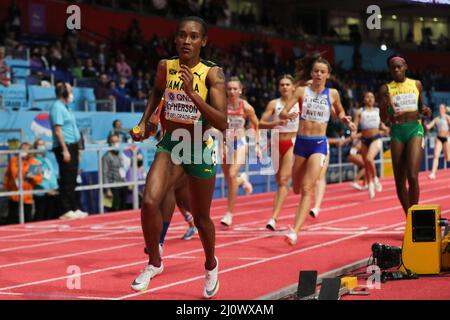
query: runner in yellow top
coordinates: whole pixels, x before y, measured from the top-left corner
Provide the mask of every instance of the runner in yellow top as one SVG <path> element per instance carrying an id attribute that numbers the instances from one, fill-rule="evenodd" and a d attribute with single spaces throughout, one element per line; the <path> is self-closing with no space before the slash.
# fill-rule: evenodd
<path id="1" fill-rule="evenodd" d="M 132 129 L 133 140 L 140 141 L 148 138 L 151 128 L 149 121 L 163 95 L 165 100 L 166 132 L 158 144 L 155 159 L 147 176 L 141 212 L 141 223 L 147 251 L 149 255 L 148 265 L 132 283 L 132 289 L 139 291 L 146 290 L 152 278 L 163 271 L 163 266 L 159 252 L 159 239 L 162 227 L 162 219 L 160 208 L 163 198 L 174 184 L 186 172 L 188 179 L 191 211 L 203 246 L 206 260 L 205 264 L 206 276 L 203 294 L 204 298 L 210 298 L 216 294 L 219 288 L 218 273 L 218 260 L 215 256 L 215 232 L 214 225 L 210 217 L 210 209 L 215 183 L 216 163 L 214 159 L 213 139 L 207 132 L 212 126 L 222 131 L 227 129 L 225 79 L 222 69 L 210 62 L 200 59 L 200 52 L 207 42 L 207 26 L 203 19 L 196 17 L 187 17 L 180 21 L 175 38 L 176 47 L 179 57 L 160 61 L 157 68 L 155 83 L 145 111 L 139 124 L 138 134 Z M 195 136 L 194 132 L 201 136 Z"/>
<path id="2" fill-rule="evenodd" d="M 381 86 L 380 91 L 380 109 L 381 121 L 391 127 L 391 151 L 394 175 L 398 197 L 404 210 L 405 214 L 411 206 L 419 202 L 419 185 L 418 174 L 423 153 L 424 143 L 424 130 L 420 120 L 420 113 L 428 117 L 431 115 L 431 110 L 423 105 L 422 98 L 422 85 L 420 81 L 412 79 L 406 77 L 407 64 L 405 58 L 398 55 L 389 58 L 387 62 L 393 79 L 390 83 Z M 406 180 L 408 181 L 409 189 L 406 186 Z"/>

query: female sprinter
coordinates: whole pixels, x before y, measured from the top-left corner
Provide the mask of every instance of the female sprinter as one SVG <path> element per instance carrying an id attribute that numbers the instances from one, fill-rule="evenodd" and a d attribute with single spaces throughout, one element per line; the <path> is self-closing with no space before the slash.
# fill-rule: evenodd
<path id="1" fill-rule="evenodd" d="M 278 170 L 276 173 L 276 181 L 278 188 L 275 196 L 272 216 L 266 224 L 266 228 L 272 230 L 276 230 L 276 222 L 284 202 L 289 191 L 289 180 L 291 176 L 293 161 L 293 149 L 297 128 L 298 130 L 298 117 L 293 119 L 282 120 L 278 117 L 285 105 L 292 97 L 295 91 L 294 82 L 294 78 L 290 75 L 283 75 L 279 80 L 279 90 L 281 97 L 273 100 L 269 102 L 260 120 L 259 128 L 268 128 L 278 130 L 279 134 L 279 146 L 278 159 L 272 161 L 278 161 Z M 299 107 L 297 102 L 292 109 L 291 112 L 299 113 Z"/>
<path id="2" fill-rule="evenodd" d="M 380 127 L 383 131 L 388 131 L 388 128 L 381 122 L 379 108 L 374 107 L 375 101 L 375 97 L 373 93 L 369 91 L 364 94 L 364 106 L 360 109 L 356 111 L 355 118 L 355 125 L 361 129 L 361 152 L 365 167 L 365 175 L 366 185 L 368 186 L 369 198 L 372 199 L 375 197 L 375 191 L 381 192 L 382 187 L 376 175 L 375 158 L 381 150 L 382 146 Z"/>
<path id="3" fill-rule="evenodd" d="M 235 206 L 239 185 L 243 184 L 243 187 L 247 194 L 252 193 L 252 186 L 249 182 L 245 173 L 238 177 L 241 166 L 245 164 L 248 146 L 247 143 L 245 129 L 246 119 L 248 118 L 256 130 L 256 149 L 259 150 L 259 135 L 258 128 L 259 122 L 253 107 L 245 100 L 241 98 L 243 87 L 238 77 L 232 77 L 227 84 L 227 98 L 228 120 L 228 128 L 226 136 L 226 146 L 224 149 L 224 161 L 222 165 L 222 169 L 228 186 L 228 193 L 227 212 L 221 221 L 221 225 L 228 226 L 232 225 L 233 211 Z"/>
<path id="4" fill-rule="evenodd" d="M 161 203 L 169 190 L 185 172 L 188 177 L 188 181 L 191 211 L 204 249 L 206 274 L 203 294 L 204 298 L 212 298 L 219 290 L 218 269 L 218 260 L 215 254 L 215 228 L 210 216 L 210 209 L 215 183 L 216 168 L 213 151 L 214 140 L 208 133 L 212 126 L 220 130 L 227 130 L 225 78 L 221 68 L 211 62 L 201 59 L 200 52 L 207 42 L 207 26 L 203 19 L 196 17 L 186 17 L 181 20 L 178 26 L 175 38 L 176 49 L 179 56 L 174 58 L 161 60 L 158 64 L 154 87 L 150 95 L 146 109 L 138 126 L 131 131 L 132 137 L 136 142 L 148 138 L 150 131 L 149 121 L 164 94 L 165 104 L 166 132 L 157 146 L 155 158 L 147 177 L 141 212 L 141 223 L 149 259 L 148 264 L 131 285 L 132 289 L 138 291 L 146 290 L 152 278 L 163 271 L 163 266 L 159 252 L 159 239 L 162 228 L 162 216 L 160 210 Z M 197 133 L 200 129 L 201 136 Z"/>
<path id="5" fill-rule="evenodd" d="M 433 163 L 432 168 L 432 172 L 428 177 L 433 180 L 436 179 L 436 174 L 439 162 L 439 156 L 443 150 L 445 162 L 450 160 L 450 150 L 447 142 L 449 130 L 450 116 L 446 114 L 446 107 L 443 103 L 439 107 L 440 116 L 433 119 L 430 123 L 426 125 L 427 130 L 431 130 L 435 126 L 437 130 L 437 134 L 435 144 Z"/>
<path id="6" fill-rule="evenodd" d="M 380 109 L 381 119 L 386 125 L 390 125 L 391 129 L 391 154 L 397 194 L 405 214 L 411 206 L 418 203 L 420 191 L 419 186 L 419 176 L 418 174 L 423 153 L 424 143 L 424 131 L 420 119 L 421 114 L 427 117 L 431 117 L 431 110 L 423 105 L 422 98 L 422 85 L 420 81 L 412 79 L 406 77 L 407 64 L 405 58 L 398 55 L 395 55 L 388 58 L 387 63 L 389 67 L 393 81 L 380 87 Z M 406 184 L 408 180 L 408 189 Z"/>
<path id="7" fill-rule="evenodd" d="M 355 126 L 351 121 L 350 117 L 345 115 L 338 91 L 334 89 L 327 88 L 325 84 L 331 73 L 331 67 L 328 61 L 320 57 L 313 65 L 310 74 L 312 79 L 312 83 L 305 87 L 298 87 L 294 93 L 293 97 L 280 114 L 280 119 L 288 119 L 297 117 L 296 113 L 288 114 L 297 101 L 302 100 L 302 104 L 300 112 L 300 119 L 294 151 L 295 159 L 292 174 L 294 193 L 302 195 L 296 214 L 294 226 L 286 236 L 286 240 L 290 245 L 294 245 L 297 241 L 298 233 L 305 220 L 307 215 L 310 210 L 310 196 L 326 160 L 328 146 L 327 139 L 325 135 L 328 122 L 332 113 L 336 114 L 339 120 L 350 127 L 354 132 Z"/>

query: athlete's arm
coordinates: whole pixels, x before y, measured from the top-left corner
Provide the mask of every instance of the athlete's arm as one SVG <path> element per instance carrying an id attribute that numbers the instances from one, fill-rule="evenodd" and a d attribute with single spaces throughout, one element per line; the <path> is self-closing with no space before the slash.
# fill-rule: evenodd
<path id="1" fill-rule="evenodd" d="M 252 124 L 254 125 L 255 129 L 256 132 L 254 133 L 256 134 L 255 139 L 257 145 L 259 145 L 259 121 L 256 115 L 254 108 L 246 101 L 244 101 L 244 111 Z"/>
<path id="2" fill-rule="evenodd" d="M 185 65 L 181 65 L 181 74 L 180 78 L 184 84 L 184 90 L 206 119 L 212 126 L 222 131 L 227 129 L 227 107 L 225 89 L 225 77 L 222 68 L 218 67 L 212 67 L 208 72 L 206 80 L 209 84 L 209 98 L 210 104 L 203 100 L 201 96 L 196 93 L 193 88 L 193 76 L 189 68 Z"/>
<path id="3" fill-rule="evenodd" d="M 382 134 L 386 134 L 386 135 L 390 132 L 390 128 L 387 126 L 382 122 L 380 122 L 380 129 L 382 133 Z"/>
<path id="4" fill-rule="evenodd" d="M 354 121 L 356 129 L 358 129 L 359 125 L 359 121 L 361 120 L 361 110 L 356 110 L 355 114 L 355 118 L 354 120 L 356 121 Z"/>
<path id="5" fill-rule="evenodd" d="M 417 80 L 416 81 L 416 86 L 419 92 L 418 105 L 419 113 L 423 115 L 427 118 L 431 117 L 432 113 L 431 109 L 429 107 L 425 106 L 423 102 L 422 91 L 422 85 L 421 81 Z"/>
<path id="6" fill-rule="evenodd" d="M 437 123 L 438 117 L 435 118 L 429 123 L 425 125 L 425 126 L 427 130 L 431 130 L 435 125 Z"/>
<path id="7" fill-rule="evenodd" d="M 275 113 L 276 100 L 271 100 L 268 104 L 264 112 L 261 117 L 260 121 L 259 122 L 259 127 L 265 129 L 271 129 L 279 125 L 283 125 L 288 121 L 284 120 L 274 121 L 270 121 L 271 118 Z"/>
<path id="8" fill-rule="evenodd" d="M 292 97 L 285 105 L 279 116 L 280 119 L 285 119 L 285 120 L 289 119 L 293 119 L 297 117 L 298 116 L 298 112 L 289 113 L 289 112 L 299 100 L 303 97 L 304 93 L 305 87 L 297 87 Z"/>
<path id="9" fill-rule="evenodd" d="M 341 102 L 339 92 L 335 89 L 330 89 L 331 91 L 331 95 L 333 98 L 333 107 L 335 111 L 335 113 L 337 117 L 341 122 L 343 124 L 349 127 L 352 131 L 356 131 L 358 129 L 355 125 L 351 120 L 351 116 L 347 116 Z"/>
<path id="10" fill-rule="evenodd" d="M 389 100 L 389 94 L 387 86 L 384 84 L 380 87 L 379 92 L 379 100 L 380 98 L 379 104 L 381 121 L 386 124 L 387 124 L 391 123 L 391 119 L 389 118 L 387 110 L 388 110 Z"/>
<path id="11" fill-rule="evenodd" d="M 164 92 L 166 83 L 166 60 L 162 60 L 158 63 L 155 81 L 154 85 L 149 97 L 145 110 L 141 119 L 138 126 L 141 130 L 137 133 L 132 131 L 130 133 L 135 141 L 140 141 L 145 139 L 149 137 L 150 133 L 150 129 L 149 122 L 150 118 L 153 114 L 160 102 Z"/>
<path id="12" fill-rule="evenodd" d="M 246 101 L 244 101 L 244 111 L 252 124 L 253 124 L 256 130 L 258 130 L 259 126 L 259 121 L 256 115 L 254 108 Z"/>

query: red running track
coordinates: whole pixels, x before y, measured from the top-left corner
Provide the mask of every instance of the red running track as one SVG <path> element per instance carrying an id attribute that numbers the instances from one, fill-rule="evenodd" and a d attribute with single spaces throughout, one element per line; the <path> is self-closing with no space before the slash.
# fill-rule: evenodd
<path id="1" fill-rule="evenodd" d="M 168 233 L 164 254 L 165 271 L 152 280 L 148 291 L 137 293 L 131 290 L 130 284 L 147 262 L 143 249 L 143 241 L 138 210 L 100 215 L 93 215 L 83 220 L 67 221 L 53 221 L 0 227 L 0 299 L 170 299 L 182 300 L 201 299 L 204 281 L 203 252 L 198 236 L 189 241 L 179 240 L 187 227 L 180 214 L 176 214 Z M 367 192 L 353 190 L 348 183 L 328 185 L 320 216 L 316 219 L 308 218 L 296 246 L 291 247 L 286 244 L 283 237 L 288 225 L 293 223 L 294 213 L 300 197 L 289 193 L 278 223 L 281 230 L 277 232 L 265 230 L 265 223 L 270 218 L 274 194 L 270 193 L 239 197 L 232 228 L 221 227 L 219 222 L 226 210 L 226 199 L 214 200 L 211 212 L 216 228 L 216 253 L 220 261 L 220 290 L 216 298 L 225 300 L 254 299 L 296 283 L 299 270 L 318 270 L 320 274 L 369 257 L 372 242 L 380 242 L 393 245 L 401 245 L 404 227 L 404 216 L 397 199 L 392 178 L 383 179 L 383 191 L 370 201 Z M 437 203 L 442 205 L 443 216 L 448 216 L 450 209 L 450 170 L 440 171 L 437 181 L 428 180 L 425 173 L 421 173 L 421 203 Z M 72 277 L 76 270 L 80 271 L 78 281 Z M 450 292 L 450 282 L 446 281 L 446 291 Z"/>

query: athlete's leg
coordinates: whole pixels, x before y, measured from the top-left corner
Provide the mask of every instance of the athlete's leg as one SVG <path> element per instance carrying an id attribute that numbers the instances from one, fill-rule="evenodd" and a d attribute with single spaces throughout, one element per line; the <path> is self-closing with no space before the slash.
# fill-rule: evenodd
<path id="1" fill-rule="evenodd" d="M 287 195 L 289 191 L 289 180 L 291 176 L 294 156 L 292 151 L 294 147 L 291 147 L 284 155 L 280 160 L 280 166 L 276 176 L 278 189 L 275 197 L 273 210 L 272 217 L 276 221 L 282 208 Z"/>
<path id="2" fill-rule="evenodd" d="M 159 267 L 161 262 L 159 252 L 159 239 L 162 227 L 162 216 L 160 208 L 164 197 L 169 191 L 173 183 L 183 172 L 182 168 L 172 163 L 170 154 L 165 152 L 159 152 L 155 155 L 155 159 L 147 176 L 141 211 L 141 224 L 145 241 L 146 248 L 149 255 L 149 264 Z"/>
<path id="3" fill-rule="evenodd" d="M 414 137 L 407 142 L 406 149 L 406 154 L 407 160 L 406 164 L 407 172 L 407 177 L 409 188 L 409 193 L 408 191 L 409 199 L 409 207 L 413 205 L 418 204 L 419 200 L 420 191 L 419 182 L 419 174 L 420 166 L 423 154 L 423 150 L 422 145 L 424 137 Z M 405 213 L 408 212 L 406 208 Z"/>
<path id="4" fill-rule="evenodd" d="M 439 161 L 439 157 L 441 152 L 443 148 L 442 142 L 438 139 L 436 138 L 435 142 L 434 155 L 433 161 L 431 174 L 429 176 L 430 179 L 435 179 L 435 177 L 438 167 Z"/>
<path id="5" fill-rule="evenodd" d="M 303 178 L 305 172 L 305 168 L 306 160 L 308 160 L 303 157 L 302 157 L 295 155 L 294 158 L 294 163 L 292 169 L 292 176 L 291 174 L 292 180 L 292 184 L 293 190 L 295 194 L 300 194 L 300 189 Z"/>
<path id="6" fill-rule="evenodd" d="M 323 168 L 322 166 L 321 171 L 318 180 L 316 181 L 315 192 L 315 203 L 313 208 L 315 211 L 313 214 L 316 216 L 320 210 L 323 199 L 326 189 L 326 175 L 329 163 L 330 157 L 330 153 L 328 153 Z"/>
<path id="7" fill-rule="evenodd" d="M 358 167 L 358 171 L 352 183 L 353 186 L 359 190 L 363 190 L 363 188 L 359 185 L 359 181 L 363 178 L 365 182 L 365 173 L 366 175 L 365 164 L 363 158 L 361 154 L 349 154 L 347 158 L 348 161 L 353 163 L 354 164 Z"/>
<path id="8" fill-rule="evenodd" d="M 409 207 L 409 200 L 408 191 L 406 187 L 406 181 L 407 177 L 406 166 L 405 164 L 407 160 L 406 157 L 406 148 L 404 144 L 395 140 L 391 142 L 391 150 L 392 162 L 397 194 L 399 200 L 403 208 L 405 213 L 406 213 Z"/>
<path id="9" fill-rule="evenodd" d="M 353 163 L 359 167 L 364 167 L 364 162 L 361 154 L 349 154 L 347 158 L 347 160 Z"/>
<path id="10" fill-rule="evenodd" d="M 224 166 L 223 170 L 228 187 L 227 212 L 232 213 L 234 209 L 238 191 L 239 185 L 238 180 L 238 176 L 240 169 L 241 165 L 237 164 L 232 164 L 228 165 L 229 164 L 225 165 Z"/>
<path id="11" fill-rule="evenodd" d="M 301 182 L 301 197 L 299 205 L 296 211 L 294 230 L 297 234 L 298 233 L 306 218 L 310 208 L 311 196 L 317 180 L 319 178 L 321 170 L 325 160 L 325 155 L 316 153 L 312 155 L 307 159 L 305 167 L 305 171 L 304 176 Z"/>
<path id="12" fill-rule="evenodd" d="M 240 170 L 241 166 L 245 161 L 246 146 L 241 144 L 235 152 L 234 163 L 225 165 L 225 170 L 223 170 L 226 177 L 228 188 L 228 198 L 227 209 L 228 213 L 233 213 L 238 192 L 239 184 L 238 177 Z"/>
<path id="13" fill-rule="evenodd" d="M 185 219 L 188 223 L 190 227 L 194 227 L 194 223 L 193 223 L 191 214 L 190 213 L 189 195 L 188 180 L 186 175 L 183 175 L 177 182 L 177 184 L 175 188 L 175 197 L 177 206 L 180 211 Z"/>
<path id="14" fill-rule="evenodd" d="M 365 184 L 367 185 L 372 181 L 373 183 L 373 179 L 372 172 L 370 167 L 370 163 L 369 163 L 367 158 L 368 154 L 368 147 L 364 144 L 362 144 L 361 149 L 361 155 L 363 159 L 365 171 Z"/>
<path id="15" fill-rule="evenodd" d="M 168 229 L 171 222 L 172 218 L 175 208 L 175 195 L 174 188 L 173 185 L 165 195 L 160 206 L 160 208 L 162 215 L 162 229 L 160 235 L 159 243 L 162 245 L 164 244 L 165 237 Z"/>
<path id="16" fill-rule="evenodd" d="M 443 149 L 444 157 L 445 161 L 450 161 L 450 151 L 449 144 L 450 143 L 446 142 L 444 143 L 443 144 Z"/>
<path id="17" fill-rule="evenodd" d="M 210 210 L 213 193 L 215 186 L 215 175 L 208 179 L 202 179 L 188 176 L 190 196 L 191 212 L 194 218 L 194 223 L 198 230 L 205 254 L 205 268 L 208 270 L 215 269 L 216 263 L 214 256 L 215 252 L 215 230 L 214 225 L 210 217 Z"/>

